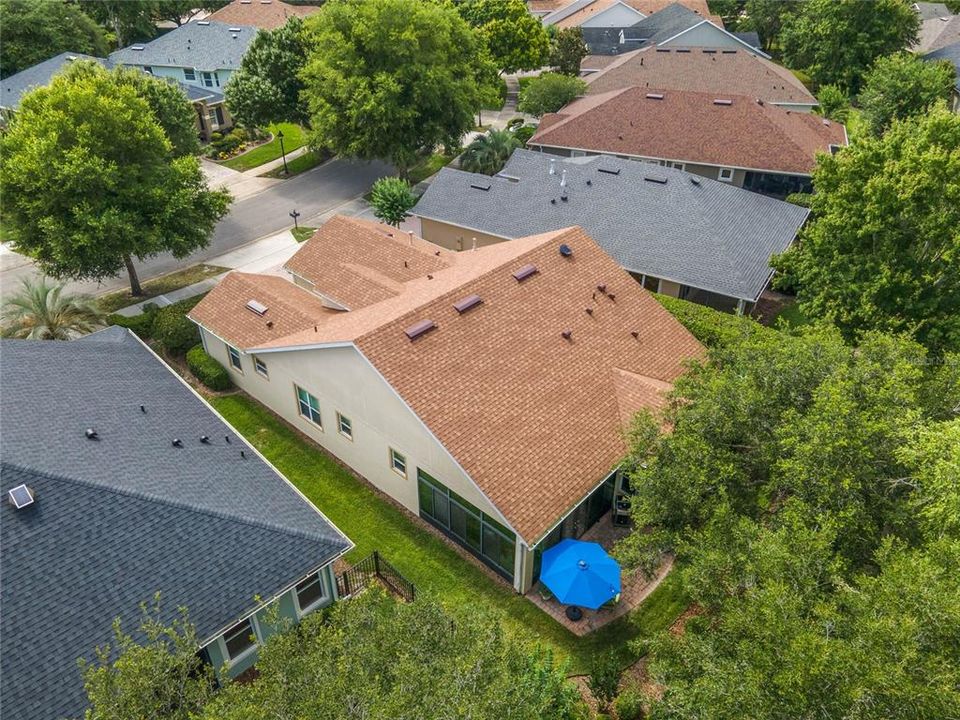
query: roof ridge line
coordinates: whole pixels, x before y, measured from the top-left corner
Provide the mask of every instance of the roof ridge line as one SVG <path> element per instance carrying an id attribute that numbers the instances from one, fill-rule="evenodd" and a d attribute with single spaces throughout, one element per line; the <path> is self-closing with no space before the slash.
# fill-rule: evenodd
<path id="1" fill-rule="evenodd" d="M 157 496 L 147 492 L 118 487 L 82 478 L 63 475 L 30 467 L 4 460 L 0 463 L 0 467 L 9 467 L 19 471 L 39 475 L 52 480 L 71 483 L 94 489 L 105 491 L 154 503 L 220 519 L 229 520 L 253 527 L 311 540 L 334 543 L 333 539 L 307 532 L 293 529 L 267 522 L 252 519 L 230 513 L 203 508 Z"/>

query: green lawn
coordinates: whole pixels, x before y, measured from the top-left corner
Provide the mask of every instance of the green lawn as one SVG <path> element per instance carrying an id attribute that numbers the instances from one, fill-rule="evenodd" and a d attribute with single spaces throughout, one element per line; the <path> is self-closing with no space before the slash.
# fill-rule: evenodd
<path id="1" fill-rule="evenodd" d="M 446 155 L 442 153 L 434 153 L 419 160 L 415 165 L 410 168 L 409 175 L 409 181 L 411 185 L 415 185 L 436 173 L 443 167 L 449 164 L 460 152 L 450 155 Z"/>
<path id="2" fill-rule="evenodd" d="M 132 296 L 129 290 L 120 291 L 107 294 L 98 297 L 98 304 L 105 313 L 111 313 L 122 308 L 193 284 L 228 271 L 228 268 L 212 265 L 200 264 L 142 283 L 143 296 Z"/>
<path id="3" fill-rule="evenodd" d="M 289 123 L 270 124 L 266 129 L 275 136 L 271 141 L 259 146 L 254 149 L 225 161 L 220 164 L 239 172 L 249 170 L 281 157 L 280 141 L 276 136 L 277 132 L 282 130 L 284 135 L 283 142 L 284 148 L 287 154 L 305 144 L 304 130 L 298 125 Z"/>
<path id="4" fill-rule="evenodd" d="M 311 237 L 316 232 L 317 228 L 316 227 L 300 226 L 299 227 L 291 230 L 291 232 L 298 243 L 302 243 Z"/>
<path id="5" fill-rule="evenodd" d="M 263 174 L 261 177 L 282 178 L 293 176 L 314 168 L 327 160 L 331 157 L 328 153 L 320 152 L 307 152 L 297 157 L 288 160 L 287 164 L 288 174 L 284 175 L 282 166 L 274 169 Z"/>
<path id="6" fill-rule="evenodd" d="M 377 549 L 415 585 L 418 592 L 438 597 L 450 607 L 476 607 L 502 613 L 504 627 L 514 635 L 554 648 L 559 657 L 570 660 L 570 674 L 582 674 L 588 669 L 590 657 L 602 649 L 616 648 L 625 666 L 636 658 L 626 646 L 629 640 L 646 638 L 671 624 L 687 604 L 675 575 L 670 575 L 639 609 L 585 638 L 578 638 L 504 584 L 491 580 L 485 573 L 420 525 L 412 518 L 382 499 L 368 486 L 247 396 L 237 394 L 209 400 L 231 423 L 358 545 L 346 559 L 356 562 Z"/>
<path id="7" fill-rule="evenodd" d="M 777 327 L 778 323 L 781 319 L 791 328 L 797 328 L 811 323 L 814 321 L 802 313 L 798 303 L 793 302 L 779 311 L 771 323 L 771 327 Z"/>

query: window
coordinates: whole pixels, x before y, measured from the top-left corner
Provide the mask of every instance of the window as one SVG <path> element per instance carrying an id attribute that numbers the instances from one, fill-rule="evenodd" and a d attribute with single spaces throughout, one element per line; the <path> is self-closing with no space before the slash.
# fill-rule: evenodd
<path id="1" fill-rule="evenodd" d="M 296 390 L 300 415 L 309 420 L 322 429 L 322 426 L 319 403 L 315 397 L 298 386 L 295 386 Z"/>
<path id="2" fill-rule="evenodd" d="M 300 582 L 296 587 L 296 593 L 297 603 L 301 614 L 306 614 L 315 608 L 326 599 L 325 591 L 320 574 L 316 573 Z"/>
<path id="3" fill-rule="evenodd" d="M 338 432 L 347 438 L 352 440 L 352 423 L 350 419 L 337 411 L 337 416 Z"/>
<path id="4" fill-rule="evenodd" d="M 680 170 L 684 170 L 685 165 L 681 162 L 666 161 L 665 166 L 667 167 L 674 168 Z"/>
<path id="5" fill-rule="evenodd" d="M 231 346 L 227 345 L 228 355 L 229 353 L 230 365 L 236 370 L 242 372 L 241 357 L 239 351 L 235 348 Z"/>
<path id="6" fill-rule="evenodd" d="M 183 68 L 184 79 L 187 81 L 196 81 L 196 74 L 195 69 L 191 68 Z"/>
<path id="7" fill-rule="evenodd" d="M 214 74 L 209 72 L 202 72 L 201 74 L 203 85 L 206 87 L 214 87 Z"/>
<path id="8" fill-rule="evenodd" d="M 217 106 L 215 109 L 217 124 L 222 126 L 225 122 L 225 118 L 223 113 L 223 109 L 221 107 Z"/>
<path id="9" fill-rule="evenodd" d="M 390 451 L 390 463 L 393 470 L 403 477 L 407 477 L 406 460 L 404 455 L 391 448 Z"/>
<path id="10" fill-rule="evenodd" d="M 266 363 L 256 356 L 254 356 L 254 363 L 256 372 L 264 377 L 268 377 L 268 372 Z"/>
<path id="11" fill-rule="evenodd" d="M 250 619 L 248 618 L 234 626 L 224 634 L 223 639 L 227 651 L 227 655 L 230 660 L 235 660 L 255 647 L 257 643 L 252 624 Z"/>
<path id="12" fill-rule="evenodd" d="M 570 157 L 583 157 L 587 156 L 585 151 L 577 150 L 572 150 L 571 153 Z"/>
<path id="13" fill-rule="evenodd" d="M 734 170 L 731 168 L 720 168 L 718 175 L 718 180 L 725 182 L 732 182 L 734 175 Z"/>

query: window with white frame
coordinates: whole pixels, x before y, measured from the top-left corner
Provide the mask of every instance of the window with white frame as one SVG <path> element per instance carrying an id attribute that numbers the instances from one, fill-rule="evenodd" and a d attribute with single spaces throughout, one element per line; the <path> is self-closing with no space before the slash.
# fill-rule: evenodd
<path id="1" fill-rule="evenodd" d="M 295 591 L 296 592 L 297 604 L 301 615 L 305 614 L 315 609 L 326 600 L 326 592 L 320 573 L 315 573 L 297 584 Z"/>
<path id="2" fill-rule="evenodd" d="M 300 415 L 309 420 L 322 429 L 322 426 L 319 403 L 316 397 L 306 391 L 298 386 L 296 386 L 296 391 L 299 411 Z"/>
<path id="3" fill-rule="evenodd" d="M 184 79 L 187 81 L 196 81 L 196 73 L 194 68 L 183 68 Z"/>
<path id="4" fill-rule="evenodd" d="M 216 74 L 209 72 L 202 72 L 201 74 L 203 85 L 206 87 L 214 87 L 215 82 L 216 78 Z M 219 83 L 216 84 L 219 85 Z"/>
<path id="5" fill-rule="evenodd" d="M 352 440 L 352 421 L 347 417 L 338 412 L 337 413 L 338 432 L 347 438 Z"/>
<path id="6" fill-rule="evenodd" d="M 734 170 L 731 168 L 720 168 L 718 174 L 718 180 L 725 182 L 732 182 L 734 175 Z"/>
<path id="7" fill-rule="evenodd" d="M 392 470 L 403 477 L 407 477 L 407 464 L 405 455 L 391 448 L 390 451 L 390 463 Z"/>
<path id="8" fill-rule="evenodd" d="M 227 345 L 227 347 L 231 367 L 236 370 L 242 373 L 242 368 L 240 352 L 234 347 Z"/>
<path id="9" fill-rule="evenodd" d="M 264 377 L 268 377 L 268 372 L 266 363 L 258 356 L 254 356 L 254 364 L 256 372 Z"/>
<path id="10" fill-rule="evenodd" d="M 251 619 L 248 618 L 235 625 L 223 635 L 223 639 L 227 654 L 228 660 L 234 661 L 245 654 L 251 651 L 257 645 L 257 641 Z"/>

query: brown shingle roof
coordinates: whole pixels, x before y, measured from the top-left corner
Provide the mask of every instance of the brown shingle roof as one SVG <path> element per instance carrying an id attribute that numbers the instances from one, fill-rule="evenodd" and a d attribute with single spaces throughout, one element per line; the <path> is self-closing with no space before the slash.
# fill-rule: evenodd
<path id="1" fill-rule="evenodd" d="M 451 253 L 421 239 L 380 223 L 337 215 L 322 226 L 285 265 L 285 269 L 311 282 L 316 291 L 348 309 L 354 310 L 399 294 L 403 289 L 403 283 L 449 266 L 447 258 Z"/>
<path id="2" fill-rule="evenodd" d="M 710 13 L 706 0 L 596 0 L 552 23 L 560 28 L 577 27 L 617 3 L 622 3 L 636 10 L 645 16 L 649 16 L 675 3 L 683 6 L 706 19 L 710 20 L 720 27 L 724 27 L 722 19 Z M 569 6 L 573 2 L 567 2 L 551 11 L 555 12 Z"/>
<path id="3" fill-rule="evenodd" d="M 692 163 L 806 175 L 812 172 L 817 152 L 829 152 L 830 145 L 846 145 L 845 127 L 808 113 L 792 112 L 747 96 L 632 87 L 577 99 L 553 116 L 547 114 L 529 144 L 662 159 Z M 717 105 L 715 99 L 729 100 L 731 105 Z M 663 94 L 663 99 L 648 98 L 648 94 Z"/>
<path id="4" fill-rule="evenodd" d="M 231 3 L 211 14 L 207 19 L 230 24 L 251 26 L 269 30 L 283 26 L 291 17 L 298 17 L 302 18 L 317 12 L 320 8 L 316 6 L 306 6 L 292 5 L 276 0 L 234 0 Z"/>
<path id="5" fill-rule="evenodd" d="M 282 277 L 271 275 L 251 274 L 234 271 L 230 273 L 196 306 L 188 313 L 188 317 L 239 349 L 245 350 L 324 322 L 330 316 L 340 312 L 324 307 L 320 300 Z M 249 300 L 255 300 L 268 308 L 262 317 L 246 307 Z"/>
<path id="6" fill-rule="evenodd" d="M 625 451 L 620 431 L 623 421 L 639 407 L 660 407 L 663 392 L 683 370 L 685 361 L 704 352 L 697 341 L 579 228 L 570 228 L 451 255 L 445 268 L 405 282 L 401 294 L 354 311 L 335 313 L 322 308 L 323 318 L 305 312 L 299 332 L 267 341 L 264 349 L 292 348 L 338 342 L 353 342 L 441 442 L 526 542 L 535 542 L 613 469 Z M 195 320 L 216 319 L 222 337 L 243 347 L 224 322 L 234 316 L 257 327 L 261 319 L 240 307 L 250 292 L 245 284 L 240 291 L 212 291 L 190 314 Z M 404 330 L 421 320 L 433 320 L 437 328 L 411 342 Z M 472 293 L 482 297 L 481 305 L 460 314 L 453 304 Z M 539 271 L 521 282 L 512 274 L 529 263 Z M 311 295 L 288 283 L 291 302 Z M 278 280 L 268 276 L 242 276 L 255 284 Z M 562 243 L 573 249 L 571 258 L 558 253 Z M 358 237 L 356 233 L 344 235 L 346 243 Z M 572 330 L 570 341 L 560 334 Z"/>
<path id="7" fill-rule="evenodd" d="M 689 48 L 687 52 L 666 49 L 646 48 L 616 57 L 599 72 L 586 76 L 588 94 L 597 94 L 634 86 L 700 92 L 744 95 L 775 103 L 817 104 L 817 100 L 789 70 L 744 49 L 731 52 L 707 51 L 702 48 Z"/>

